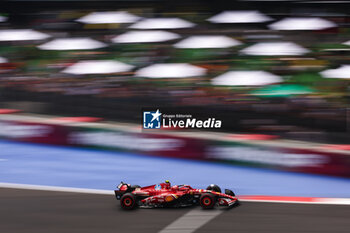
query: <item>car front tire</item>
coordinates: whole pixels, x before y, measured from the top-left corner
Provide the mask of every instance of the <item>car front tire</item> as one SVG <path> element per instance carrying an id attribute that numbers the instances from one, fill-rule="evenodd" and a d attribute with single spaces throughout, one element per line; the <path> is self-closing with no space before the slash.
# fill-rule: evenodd
<path id="1" fill-rule="evenodd" d="M 214 195 L 210 193 L 205 193 L 207 194 L 202 194 L 201 198 L 200 199 L 200 204 L 203 209 L 212 209 L 214 206 L 216 202 L 216 199 Z"/>
<path id="2" fill-rule="evenodd" d="M 221 189 L 218 185 L 214 184 L 209 185 L 206 189 L 207 190 L 209 190 L 221 193 Z"/>

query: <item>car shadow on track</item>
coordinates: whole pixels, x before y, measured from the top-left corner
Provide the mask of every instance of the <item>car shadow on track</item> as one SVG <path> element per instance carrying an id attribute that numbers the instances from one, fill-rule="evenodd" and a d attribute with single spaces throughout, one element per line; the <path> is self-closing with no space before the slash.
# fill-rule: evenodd
<path id="1" fill-rule="evenodd" d="M 206 211 L 221 210 L 226 211 L 237 208 L 243 204 L 240 202 L 238 202 L 233 205 L 229 207 L 216 207 L 212 209 L 203 209 L 198 205 L 187 206 L 175 207 L 139 207 L 132 210 L 123 210 L 119 203 L 115 205 L 114 210 L 120 212 L 138 212 L 144 210 L 163 211 L 169 211 L 167 210 L 178 211 L 189 210 L 197 208 L 204 210 L 202 211 Z"/>

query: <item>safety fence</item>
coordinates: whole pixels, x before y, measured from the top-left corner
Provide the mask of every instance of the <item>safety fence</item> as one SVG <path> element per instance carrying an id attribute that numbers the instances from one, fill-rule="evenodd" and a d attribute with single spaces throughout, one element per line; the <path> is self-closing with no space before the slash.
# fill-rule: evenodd
<path id="1" fill-rule="evenodd" d="M 279 145 L 279 143 L 253 143 L 240 140 L 234 140 L 231 138 L 201 137 L 177 134 L 175 133 L 158 131 L 154 132 L 143 132 L 140 130 L 125 130 L 118 128 L 99 127 L 104 124 L 72 124 L 50 123 L 30 120 L 30 118 L 18 119 L 5 118 L 0 117 L 0 138 L 23 142 L 82 147 L 104 149 L 136 153 L 141 154 L 167 157 L 216 161 L 239 165 L 259 167 L 305 173 L 312 173 L 337 176 L 350 177 L 350 157 L 349 153 L 340 151 L 336 152 L 330 150 L 319 148 L 301 148 Z"/>

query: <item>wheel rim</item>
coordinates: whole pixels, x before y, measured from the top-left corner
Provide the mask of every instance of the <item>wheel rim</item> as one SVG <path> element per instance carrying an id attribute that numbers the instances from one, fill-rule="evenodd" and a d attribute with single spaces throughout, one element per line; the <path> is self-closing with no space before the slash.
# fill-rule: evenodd
<path id="1" fill-rule="evenodd" d="M 132 205 L 133 202 L 131 198 L 125 198 L 123 202 L 125 206 L 129 206 L 128 207 Z"/>
<path id="2" fill-rule="evenodd" d="M 204 198 L 202 202 L 203 202 L 204 205 L 209 206 L 211 203 L 211 199 L 207 197 L 205 198 Z"/>

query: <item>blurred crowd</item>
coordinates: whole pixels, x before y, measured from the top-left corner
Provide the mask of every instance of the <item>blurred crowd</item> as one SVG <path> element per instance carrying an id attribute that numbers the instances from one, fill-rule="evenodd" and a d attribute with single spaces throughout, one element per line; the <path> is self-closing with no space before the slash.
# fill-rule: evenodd
<path id="1" fill-rule="evenodd" d="M 62 114 L 94 114 L 117 119 L 130 116 L 129 111 L 137 112 L 142 107 L 198 108 L 203 112 L 220 112 L 226 121 L 232 121 L 228 130 L 233 129 L 277 132 L 282 131 L 346 131 L 346 109 L 349 105 L 350 45 L 349 16 L 338 12 L 298 13 L 275 13 L 263 12 L 256 9 L 230 10 L 219 12 L 194 11 L 188 12 L 156 12 L 151 8 L 108 9 L 111 11 L 71 10 L 52 10 L 33 13 L 25 16 L 28 20 L 25 24 L 17 25 L 12 15 L 4 12 L 0 18 L 0 91 L 3 108 L 16 101 L 44 102 L 55 106 L 44 110 L 50 112 L 54 108 Z M 124 115 L 116 113 L 124 110 Z M 109 115 L 104 112 L 115 112 Z M 83 107 L 85 112 L 79 112 Z"/>

